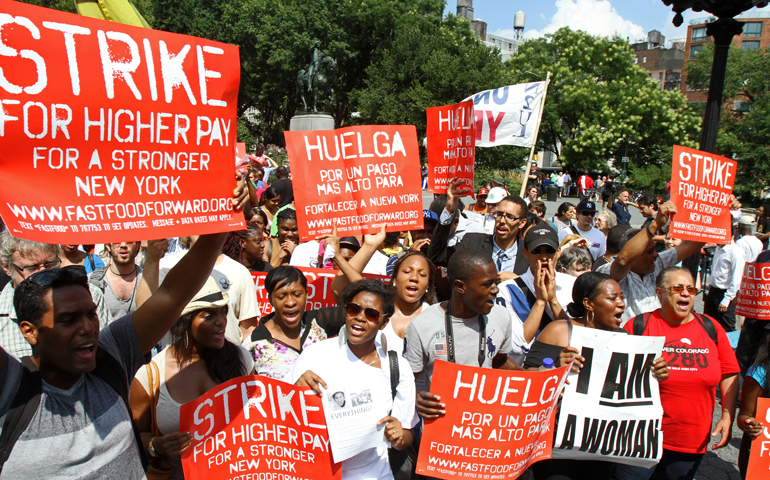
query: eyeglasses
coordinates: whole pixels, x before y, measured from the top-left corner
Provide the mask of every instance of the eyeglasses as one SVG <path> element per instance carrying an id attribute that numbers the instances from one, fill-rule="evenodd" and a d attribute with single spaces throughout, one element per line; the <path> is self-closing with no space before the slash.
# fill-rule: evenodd
<path id="1" fill-rule="evenodd" d="M 694 286 L 689 285 L 687 286 L 681 284 L 677 284 L 669 287 L 664 287 L 663 289 L 671 292 L 675 294 L 681 294 L 685 289 L 691 295 L 697 295 L 700 291 Z"/>
<path id="2" fill-rule="evenodd" d="M 64 282 L 79 283 L 87 286 L 87 274 L 84 267 L 80 265 L 72 265 L 60 268 L 54 268 L 49 270 L 45 270 L 35 273 L 25 280 L 40 286 L 47 287 L 60 281 Z"/>
<path id="3" fill-rule="evenodd" d="M 579 212 L 579 214 L 585 216 L 590 217 L 594 217 L 596 214 L 596 212 L 590 211 L 582 211 L 584 212 Z"/>
<path id="4" fill-rule="evenodd" d="M 517 217 L 512 214 L 499 211 L 494 212 L 494 217 L 498 219 L 502 219 L 503 218 L 508 221 L 511 222 L 521 219 L 525 217 Z"/>
<path id="5" fill-rule="evenodd" d="M 11 265 L 21 273 L 27 275 L 31 275 L 38 272 L 42 269 L 47 270 L 53 269 L 57 267 L 62 263 L 58 258 L 57 260 L 40 264 L 30 265 L 23 267 L 21 267 L 11 262 Z"/>
<path id="6" fill-rule="evenodd" d="M 345 305 L 345 309 L 348 316 L 355 317 L 363 311 L 366 319 L 372 322 L 378 322 L 382 315 L 378 310 L 369 307 L 365 308 L 356 303 L 351 302 Z"/>

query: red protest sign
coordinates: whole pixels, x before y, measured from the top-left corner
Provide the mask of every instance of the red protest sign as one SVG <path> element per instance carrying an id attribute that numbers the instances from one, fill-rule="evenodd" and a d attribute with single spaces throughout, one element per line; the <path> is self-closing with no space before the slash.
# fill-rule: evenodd
<path id="1" fill-rule="evenodd" d="M 729 206 L 737 169 L 737 162 L 710 153 L 675 145 L 673 156 L 671 188 L 671 201 L 676 205 L 678 213 L 671 218 L 669 235 L 674 238 L 710 243 L 725 244 L 730 242 L 731 234 L 731 221 L 729 213 Z"/>
<path id="2" fill-rule="evenodd" d="M 243 219 L 233 213 L 229 202 L 235 185 L 233 162 L 236 136 L 236 107 L 239 79 L 239 56 L 237 47 L 197 38 L 124 25 L 8 1 L 0 4 L 0 49 L 4 50 L 0 80 L 0 135 L 3 144 L 0 160 L 0 212 L 12 235 L 49 243 L 87 244 L 218 232 L 242 228 Z"/>
<path id="3" fill-rule="evenodd" d="M 384 125 L 380 126 L 360 126 L 321 131 L 284 131 L 291 170 L 300 236 L 302 240 L 310 240 L 320 235 L 331 234 L 336 221 L 338 236 L 376 233 L 385 222 L 387 232 L 423 229 L 420 161 L 415 126 Z"/>
<path id="4" fill-rule="evenodd" d="M 446 193 L 448 182 L 454 177 L 464 180 L 461 186 L 469 188 L 467 195 L 472 195 L 474 188 L 474 169 L 476 126 L 473 107 L 473 100 L 468 100 L 457 104 L 430 108 L 427 109 L 427 143 L 428 165 L 428 193 Z"/>
<path id="5" fill-rule="evenodd" d="M 746 263 L 740 288 L 738 292 L 736 303 L 736 314 L 746 317 L 761 320 L 770 320 L 770 263 Z"/>
<path id="6" fill-rule="evenodd" d="M 338 270 L 301 267 L 297 267 L 303 272 L 307 280 L 307 298 L 306 311 L 329 307 L 334 307 L 338 305 L 334 299 L 331 288 L 331 283 L 340 271 Z M 273 307 L 270 303 L 264 284 L 267 272 L 251 272 L 256 286 L 256 293 L 260 311 L 263 317 L 273 312 Z M 368 274 L 363 274 L 363 278 L 376 278 L 387 281 L 390 277 L 380 275 Z"/>
<path id="7" fill-rule="evenodd" d="M 340 465 L 332 462 L 326 425 L 320 397 L 307 387 L 298 387 L 264 376 L 244 376 L 227 381 L 193 401 L 182 405 L 180 412 L 180 431 L 190 432 L 193 436 L 192 445 L 181 455 L 185 478 L 189 480 L 217 478 L 283 478 L 287 475 L 298 478 L 340 478 Z"/>
<path id="8" fill-rule="evenodd" d="M 757 408 L 755 417 L 763 426 L 762 433 L 757 437 L 752 440 L 749 461 L 747 469 L 746 480 L 763 480 L 767 478 L 770 471 L 770 399 L 766 398 L 757 398 Z"/>
<path id="9" fill-rule="evenodd" d="M 441 397 L 441 401 L 446 404 L 446 415 L 426 422 L 423 431 L 417 466 L 417 473 L 443 479 L 466 478 L 518 478 L 532 462 L 551 458 L 556 405 L 570 366 L 548 371 L 508 371 L 476 368 L 437 360 L 435 364 L 431 392 Z"/>

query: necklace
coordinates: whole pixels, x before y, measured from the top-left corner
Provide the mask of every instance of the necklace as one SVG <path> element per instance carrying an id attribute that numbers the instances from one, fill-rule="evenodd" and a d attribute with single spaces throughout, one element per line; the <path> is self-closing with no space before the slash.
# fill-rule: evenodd
<path id="1" fill-rule="evenodd" d="M 366 365 L 369 366 L 371 366 L 376 362 L 380 355 L 376 354 L 374 359 Z"/>
<path id="2" fill-rule="evenodd" d="M 122 277 L 126 277 L 131 275 L 137 272 L 137 267 L 136 264 L 134 270 L 130 272 L 125 274 L 121 274 L 113 271 L 112 268 L 113 265 L 111 264 L 109 268 L 110 273 L 114 275 Z"/>

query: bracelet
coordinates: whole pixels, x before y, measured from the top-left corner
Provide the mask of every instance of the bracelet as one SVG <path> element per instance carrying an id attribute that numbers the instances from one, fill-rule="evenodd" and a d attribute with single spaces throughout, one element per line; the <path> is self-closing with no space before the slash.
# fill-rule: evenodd
<path id="1" fill-rule="evenodd" d="M 155 438 L 154 436 L 149 442 L 148 448 L 148 452 L 151 458 L 157 458 L 161 456 L 157 454 L 153 445 L 153 441 Z"/>
<path id="2" fill-rule="evenodd" d="M 656 236 L 654 235 L 656 234 L 652 232 L 650 228 L 651 224 L 652 226 L 652 221 L 651 223 L 647 225 L 646 230 L 648 234 L 652 237 Z"/>

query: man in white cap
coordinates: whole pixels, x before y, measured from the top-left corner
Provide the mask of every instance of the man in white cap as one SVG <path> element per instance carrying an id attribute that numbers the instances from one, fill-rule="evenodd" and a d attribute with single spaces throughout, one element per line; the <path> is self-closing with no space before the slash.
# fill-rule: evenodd
<path id="1" fill-rule="evenodd" d="M 495 187 L 490 189 L 486 199 L 487 211 L 484 220 L 484 226 L 487 233 L 490 234 L 494 233 L 495 219 L 495 212 L 499 203 L 508 195 L 504 188 L 500 187 Z"/>
<path id="2" fill-rule="evenodd" d="M 752 215 L 743 215 L 740 219 L 738 233 L 740 237 L 735 243 L 743 249 L 746 263 L 754 262 L 763 249 L 762 241 L 753 234 L 753 229 L 756 224 L 756 221 Z"/>

